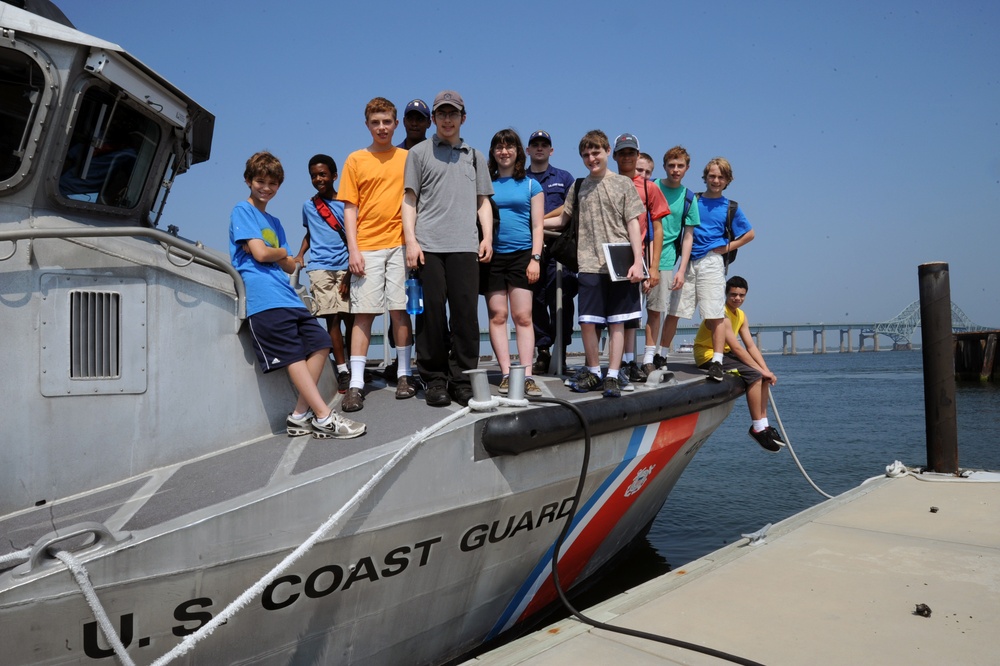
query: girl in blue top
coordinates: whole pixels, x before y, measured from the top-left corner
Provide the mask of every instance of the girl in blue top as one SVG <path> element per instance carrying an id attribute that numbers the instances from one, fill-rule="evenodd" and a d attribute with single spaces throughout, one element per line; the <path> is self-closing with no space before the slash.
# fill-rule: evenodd
<path id="1" fill-rule="evenodd" d="M 491 263 L 481 264 L 480 291 L 486 296 L 491 344 L 503 374 L 500 389 L 501 394 L 507 394 L 510 363 L 508 327 L 508 304 L 515 326 L 517 348 L 520 359 L 526 362 L 525 395 L 537 397 L 543 395 L 531 376 L 531 361 L 534 350 L 534 334 L 532 322 L 532 292 L 530 285 L 538 280 L 543 240 L 544 195 L 538 182 L 527 177 L 525 169 L 526 155 L 518 134 L 509 128 L 496 133 L 491 142 L 488 162 L 494 189 L 493 201 L 499 213 L 499 225 L 495 224 L 494 251 Z"/>

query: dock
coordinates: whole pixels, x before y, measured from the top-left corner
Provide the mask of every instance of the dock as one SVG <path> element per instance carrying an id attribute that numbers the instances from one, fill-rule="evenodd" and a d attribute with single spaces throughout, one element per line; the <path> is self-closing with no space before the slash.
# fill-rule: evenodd
<path id="1" fill-rule="evenodd" d="M 581 612 L 594 620 L 704 646 L 762 664 L 931 664 L 996 665 L 1000 658 L 1000 473 L 974 472 L 967 479 L 935 474 L 879 477 L 772 526 L 762 544 L 750 545 L 746 538 Z M 714 665 L 730 663 L 705 654 L 595 628 L 571 617 L 465 662 L 466 666 L 559 666 L 624 663 L 634 666 L 673 664 Z"/>

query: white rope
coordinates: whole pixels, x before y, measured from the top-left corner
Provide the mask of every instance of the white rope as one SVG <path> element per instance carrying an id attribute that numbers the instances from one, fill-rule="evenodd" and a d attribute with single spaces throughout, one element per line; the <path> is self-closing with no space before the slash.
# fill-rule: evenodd
<path id="1" fill-rule="evenodd" d="M 470 400 L 470 405 L 455 412 L 429 427 L 414 434 L 411 438 L 343 507 L 333 514 L 307 539 L 252 586 L 245 591 L 211 620 L 154 662 L 151 666 L 164 666 L 178 657 L 186 654 L 200 641 L 213 633 L 215 629 L 245 607 L 269 585 L 304 555 L 337 524 L 346 513 L 359 504 L 390 471 L 419 444 L 446 426 L 470 413 L 473 409 L 480 410 L 491 409 L 502 403 L 514 406 L 527 406 L 527 400 L 519 401 L 495 398 L 478 403 Z M 68 551 L 58 551 L 53 554 L 67 566 L 75 578 L 102 631 L 121 663 L 127 666 L 134 666 L 93 588 L 86 570 L 82 563 Z M 30 556 L 31 548 L 2 556 L 0 562 L 26 559 Z"/>
<path id="2" fill-rule="evenodd" d="M 5 555 L 0 556 L 0 569 L 9 562 L 15 563 L 19 563 L 29 560 L 32 550 L 30 547 L 22 550 L 13 552 Z"/>
<path id="3" fill-rule="evenodd" d="M 906 476 L 912 474 L 901 461 L 896 460 L 891 464 L 886 467 L 886 477 L 895 478 Z"/>
<path id="4" fill-rule="evenodd" d="M 152 663 L 152 666 L 164 666 L 174 659 L 187 653 L 201 640 L 210 635 L 218 627 L 262 593 L 265 588 L 314 546 L 320 539 L 326 535 L 347 512 L 361 502 L 379 482 L 407 455 L 420 443 L 434 433 L 469 413 L 470 409 L 465 407 L 424 430 L 418 432 L 339 510 L 328 518 L 314 533 L 259 580 L 196 632 L 188 636 L 170 651 Z"/>
<path id="5" fill-rule="evenodd" d="M 820 494 L 828 499 L 833 499 L 834 497 L 824 491 L 816 485 L 807 473 L 795 453 L 782 423 L 774 398 L 773 392 L 770 392 L 770 402 L 780 429 L 782 434 L 783 439 L 795 463 L 804 477 L 813 488 Z"/>
<path id="6" fill-rule="evenodd" d="M 54 556 L 61 560 L 68 568 L 76 580 L 101 629 L 120 662 L 126 666 L 135 666 L 127 652 L 98 598 L 84 566 L 77 558 L 66 550 L 55 551 Z"/>

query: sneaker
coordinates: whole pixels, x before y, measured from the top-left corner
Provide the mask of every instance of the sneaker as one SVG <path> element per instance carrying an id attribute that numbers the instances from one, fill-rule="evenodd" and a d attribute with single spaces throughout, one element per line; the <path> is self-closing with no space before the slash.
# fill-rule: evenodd
<path id="1" fill-rule="evenodd" d="M 351 387 L 347 391 L 342 401 L 341 406 L 342 411 L 347 412 L 355 412 L 363 409 L 364 395 L 363 397 L 362 389 Z"/>
<path id="2" fill-rule="evenodd" d="M 498 388 L 498 392 L 502 395 L 507 395 L 509 391 L 509 375 L 504 375 L 501 380 Z"/>
<path id="3" fill-rule="evenodd" d="M 721 363 L 717 362 L 710 362 L 707 369 L 709 379 L 720 383 L 724 378 L 724 374 Z"/>
<path id="4" fill-rule="evenodd" d="M 308 410 L 306 414 L 300 419 L 294 418 L 293 414 L 289 414 L 286 419 L 286 432 L 289 437 L 295 437 L 313 433 L 311 423 L 314 417 L 312 410 Z"/>
<path id="5" fill-rule="evenodd" d="M 446 385 L 440 384 L 435 384 L 428 387 L 425 392 L 425 401 L 428 406 L 441 407 L 445 407 L 451 405 L 451 398 L 448 393 Z"/>
<path id="6" fill-rule="evenodd" d="M 543 393 L 532 377 L 526 377 L 524 384 L 524 395 L 530 397 L 542 397 Z"/>
<path id="7" fill-rule="evenodd" d="M 768 428 L 759 432 L 754 432 L 752 425 L 748 432 L 749 436 L 763 448 L 768 451 L 773 452 L 779 452 L 782 446 L 775 441 L 770 434 Z"/>
<path id="8" fill-rule="evenodd" d="M 342 394 L 346 393 L 350 383 L 350 373 L 347 371 L 337 373 L 338 391 L 341 395 Z"/>
<path id="9" fill-rule="evenodd" d="M 618 380 L 619 386 L 621 391 L 631 392 L 635 390 L 634 384 L 630 383 L 628 369 L 627 367 L 622 367 L 618 373 Z"/>
<path id="10" fill-rule="evenodd" d="M 456 386 L 452 386 L 449 392 L 452 399 L 460 405 L 464 407 L 468 405 L 468 403 L 473 397 L 473 391 L 471 386 L 463 385 Z"/>
<path id="11" fill-rule="evenodd" d="M 569 377 L 568 379 L 564 380 L 564 386 L 571 387 L 576 383 L 587 378 L 586 377 L 592 374 L 586 367 L 582 367 Z M 568 367 L 567 370 L 567 375 L 568 374 Z"/>
<path id="12" fill-rule="evenodd" d="M 778 430 L 776 430 L 773 426 L 769 426 L 764 430 L 769 433 L 773 441 L 780 446 L 785 446 L 786 442 L 782 438 Z"/>
<path id="13" fill-rule="evenodd" d="M 621 391 L 617 377 L 609 376 L 605 378 L 603 386 L 603 397 L 608 398 L 621 398 Z"/>
<path id="14" fill-rule="evenodd" d="M 398 378 L 395 393 L 395 398 L 398 400 L 411 398 L 415 396 L 416 392 L 416 384 L 410 376 L 405 375 Z"/>
<path id="15" fill-rule="evenodd" d="M 653 361 L 653 365 L 657 368 L 655 369 L 660 369 L 666 367 L 667 363 L 667 359 L 659 354 L 654 354 Z"/>
<path id="16" fill-rule="evenodd" d="M 653 372 L 659 368 L 653 363 L 646 363 L 641 366 L 642 372 L 646 374 L 647 378 Z"/>
<path id="17" fill-rule="evenodd" d="M 546 374 L 549 372 L 551 361 L 551 354 L 547 348 L 539 348 L 535 362 L 532 368 L 533 372 L 537 374 Z"/>
<path id="18" fill-rule="evenodd" d="M 600 378 L 584 368 L 583 373 L 586 373 L 579 380 L 575 381 L 570 385 L 570 389 L 576 392 L 584 393 L 598 388 L 601 384 L 601 380 Z M 614 381 L 617 387 L 617 380 Z"/>
<path id="19" fill-rule="evenodd" d="M 648 378 L 646 373 L 640 368 L 638 366 L 634 360 L 629 362 L 625 367 L 628 371 L 629 381 L 636 383 L 642 383 L 646 382 Z"/>
<path id="20" fill-rule="evenodd" d="M 311 422 L 313 437 L 319 439 L 325 439 L 329 438 L 340 439 L 348 439 L 357 437 L 366 433 L 366 424 L 347 419 L 333 410 L 325 423 L 314 418 Z"/>

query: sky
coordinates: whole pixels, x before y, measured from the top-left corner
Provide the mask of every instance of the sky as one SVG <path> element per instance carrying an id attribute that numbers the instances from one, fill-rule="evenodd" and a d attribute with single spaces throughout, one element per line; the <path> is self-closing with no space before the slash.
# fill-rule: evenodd
<path id="1" fill-rule="evenodd" d="M 553 135 L 553 164 L 578 176 L 587 175 L 575 147 L 585 131 L 632 132 L 660 167 L 665 150 L 680 143 L 693 155 L 685 185 L 702 191 L 701 171 L 709 158 L 726 156 L 736 177 L 725 193 L 739 202 L 757 234 L 729 270 L 750 281 L 746 310 L 752 323 L 888 321 L 918 298 L 917 265 L 934 261 L 949 262 L 952 298 L 975 323 L 999 328 L 1000 104 L 1000 3 L 903 1 L 647 3 L 568 2 L 446 3 L 188 0 L 63 0 L 57 3 L 78 29 L 121 45 L 217 116 L 211 158 L 177 179 L 160 227 L 175 223 L 182 235 L 225 251 L 230 210 L 248 194 L 241 175 L 247 157 L 261 148 L 275 153 L 285 165 L 286 181 L 268 210 L 282 220 L 293 248 L 302 240 L 301 204 L 313 194 L 306 163 L 315 152 L 329 153 L 341 165 L 350 152 L 370 144 L 362 110 L 372 96 L 386 96 L 401 109 L 415 96 L 430 102 L 440 89 L 458 89 L 468 106 L 462 138 L 485 152 L 494 132 L 510 126 L 523 136 L 542 128 Z"/>

